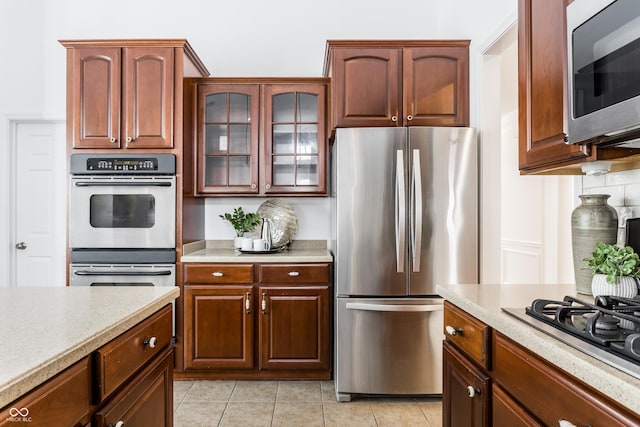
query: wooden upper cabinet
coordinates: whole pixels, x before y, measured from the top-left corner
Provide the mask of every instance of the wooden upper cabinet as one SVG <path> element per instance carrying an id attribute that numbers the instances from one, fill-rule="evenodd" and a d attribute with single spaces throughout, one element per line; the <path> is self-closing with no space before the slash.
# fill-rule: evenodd
<path id="1" fill-rule="evenodd" d="M 328 41 L 324 74 L 332 78 L 331 129 L 338 127 L 389 126 L 469 126 L 469 79 L 468 52 L 469 40 L 455 41 Z"/>
<path id="2" fill-rule="evenodd" d="M 172 48 L 162 47 L 147 47 L 141 48 L 133 47 L 123 49 L 123 106 L 121 135 L 120 139 L 129 147 L 150 148 L 171 148 L 173 144 L 173 111 L 174 89 L 174 52 Z"/>
<path id="3" fill-rule="evenodd" d="M 396 126 L 400 112 L 401 80 L 400 49 L 368 48 L 346 48 L 335 50 L 331 59 L 332 63 L 331 71 L 333 95 L 332 118 L 334 127 L 385 126 Z"/>
<path id="4" fill-rule="evenodd" d="M 68 145 L 70 149 L 166 149 L 181 148 L 182 138 L 182 80 L 184 75 L 207 76 L 208 72 L 185 40 L 72 40 L 60 42 L 67 48 L 67 125 Z"/>
<path id="5" fill-rule="evenodd" d="M 196 151 L 184 157 L 193 157 L 195 190 L 195 195 L 293 195 L 314 196 L 326 194 L 327 143 L 326 128 L 326 104 L 328 79 L 322 78 L 227 78 L 185 79 L 186 110 L 194 112 L 190 114 L 191 127 L 184 132 L 187 137 L 196 141 Z"/>
<path id="6" fill-rule="evenodd" d="M 403 49 L 403 117 L 406 125 L 419 126 L 469 126 L 469 71 L 468 46 L 407 48 Z"/>
<path id="7" fill-rule="evenodd" d="M 268 84 L 263 86 L 264 112 L 264 157 L 263 162 L 264 172 L 262 192 L 266 194 L 299 193 L 326 193 L 326 131 L 325 126 L 326 88 L 325 84 Z"/>
<path id="8" fill-rule="evenodd" d="M 259 84 L 234 84 L 214 83 L 212 84 L 198 84 L 197 89 L 197 169 L 199 173 L 196 192 L 201 194 L 234 193 L 257 194 L 259 190 L 258 164 L 259 120 Z"/>
<path id="9" fill-rule="evenodd" d="M 565 0 L 519 0 L 518 53 L 519 140 L 519 167 L 523 173 L 585 161 L 590 155 L 589 147 L 583 145 L 565 145 L 567 114 L 567 57 L 566 34 L 566 5 L 570 2 Z"/>

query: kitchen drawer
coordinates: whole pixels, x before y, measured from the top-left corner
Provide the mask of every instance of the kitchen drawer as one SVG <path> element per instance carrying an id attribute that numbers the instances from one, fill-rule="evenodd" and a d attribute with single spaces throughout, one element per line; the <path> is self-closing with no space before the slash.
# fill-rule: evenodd
<path id="1" fill-rule="evenodd" d="M 566 420 L 577 426 L 591 425 L 596 426 L 640 426 L 640 421 L 636 414 L 630 413 L 591 387 L 545 361 L 510 339 L 496 332 L 493 348 L 494 380 L 509 395 L 532 415 L 541 421 L 543 425 L 557 425 L 558 420 Z"/>
<path id="2" fill-rule="evenodd" d="M 144 321 L 100 348 L 94 353 L 96 370 L 96 403 L 101 401 L 119 387 L 154 356 L 171 344 L 172 332 L 172 306 L 168 305 Z"/>
<path id="3" fill-rule="evenodd" d="M 490 341 L 490 328 L 482 322 L 476 319 L 447 301 L 445 301 L 444 318 L 444 331 L 446 340 L 454 344 L 466 354 L 471 359 L 487 370 L 491 367 L 489 365 L 490 353 L 489 347 Z"/>
<path id="4" fill-rule="evenodd" d="M 0 427 L 19 426 L 70 426 L 79 424 L 89 413 L 91 402 L 91 392 L 90 385 L 91 377 L 90 362 L 88 356 L 35 389 L 9 405 L 0 411 Z"/>
<path id="5" fill-rule="evenodd" d="M 187 283 L 218 283 L 222 284 L 229 283 L 254 283 L 253 264 L 201 264 L 199 265 L 185 265 L 185 277 L 184 281 Z"/>
<path id="6" fill-rule="evenodd" d="M 260 265 L 260 283 L 326 283 L 330 282 L 330 264 L 279 264 L 275 265 Z"/>

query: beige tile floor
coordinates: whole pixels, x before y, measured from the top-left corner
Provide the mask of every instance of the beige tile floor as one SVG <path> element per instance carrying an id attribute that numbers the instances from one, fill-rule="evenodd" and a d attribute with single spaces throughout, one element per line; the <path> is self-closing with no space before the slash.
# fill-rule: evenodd
<path id="1" fill-rule="evenodd" d="M 442 425 L 441 398 L 429 397 L 424 398 L 398 397 L 355 398 L 352 402 L 336 402 L 333 381 L 174 381 L 174 427 L 217 426 L 293 426 L 297 427 L 332 426 L 412 426 L 438 427 Z"/>

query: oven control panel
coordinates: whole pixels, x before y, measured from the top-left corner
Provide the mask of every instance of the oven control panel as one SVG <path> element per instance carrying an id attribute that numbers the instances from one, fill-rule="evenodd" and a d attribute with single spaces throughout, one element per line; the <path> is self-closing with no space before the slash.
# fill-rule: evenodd
<path id="1" fill-rule="evenodd" d="M 114 154 L 105 154 L 101 155 L 91 154 L 77 154 L 73 153 L 70 158 L 70 173 L 74 175 L 93 174 L 142 174 L 171 175 L 175 174 L 175 155 L 171 154 L 130 154 L 126 155 Z"/>
<path id="2" fill-rule="evenodd" d="M 157 159 L 147 158 L 149 159 L 135 159 L 127 158 L 111 159 L 89 158 L 87 161 L 87 170 L 90 171 L 157 171 L 158 167 L 158 163 Z"/>

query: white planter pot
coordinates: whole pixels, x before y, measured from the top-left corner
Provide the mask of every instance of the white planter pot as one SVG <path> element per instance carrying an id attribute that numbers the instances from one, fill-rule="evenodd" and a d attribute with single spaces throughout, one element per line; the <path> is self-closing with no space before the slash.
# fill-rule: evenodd
<path id="1" fill-rule="evenodd" d="M 241 248 L 242 244 L 243 236 L 236 236 L 234 239 L 234 248 L 239 249 Z"/>
<path id="2" fill-rule="evenodd" d="M 606 275 L 602 274 L 595 274 L 592 279 L 591 288 L 593 296 L 604 295 L 613 295 L 628 298 L 632 298 L 638 295 L 638 286 L 635 278 L 627 276 L 618 277 L 615 284 L 606 283 Z"/>

